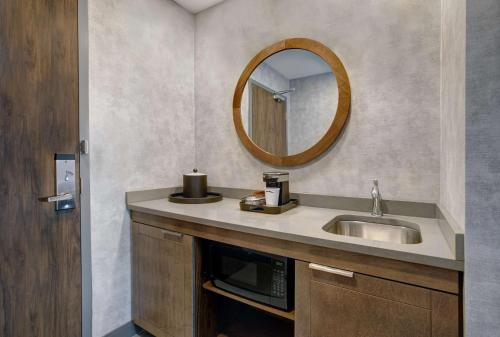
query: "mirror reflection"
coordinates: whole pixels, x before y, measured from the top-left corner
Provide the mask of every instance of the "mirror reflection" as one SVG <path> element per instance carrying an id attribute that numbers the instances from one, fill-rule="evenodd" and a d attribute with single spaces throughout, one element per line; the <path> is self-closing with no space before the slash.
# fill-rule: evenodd
<path id="1" fill-rule="evenodd" d="M 286 156 L 298 154 L 308 149 L 317 143 L 325 134 L 333 122 L 337 110 L 338 98 L 338 89 L 335 76 L 330 66 L 319 56 L 309 51 L 301 49 L 287 49 L 270 56 L 255 69 L 247 82 L 243 93 L 241 109 L 243 126 L 252 141 L 263 150 L 279 156 Z"/>

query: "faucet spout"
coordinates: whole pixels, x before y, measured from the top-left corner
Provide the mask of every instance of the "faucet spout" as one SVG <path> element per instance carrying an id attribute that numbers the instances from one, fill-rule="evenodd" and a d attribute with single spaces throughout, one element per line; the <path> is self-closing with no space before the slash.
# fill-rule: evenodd
<path id="1" fill-rule="evenodd" d="M 383 216 L 382 205 L 381 206 L 382 200 L 382 198 L 380 193 L 378 184 L 378 180 L 374 179 L 376 180 L 373 180 L 373 187 L 371 192 L 372 200 L 372 209 L 371 214 L 372 216 L 376 216 L 378 217 Z"/>

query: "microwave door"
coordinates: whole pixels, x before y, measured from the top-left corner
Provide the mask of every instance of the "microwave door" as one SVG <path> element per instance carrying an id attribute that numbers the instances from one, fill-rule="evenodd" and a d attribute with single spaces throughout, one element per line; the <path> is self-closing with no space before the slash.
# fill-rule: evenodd
<path id="1" fill-rule="evenodd" d="M 266 296 L 270 296 L 271 292 L 272 278 L 272 268 L 271 261 L 268 257 L 240 248 L 224 246 L 225 247 L 217 247 L 217 253 L 212 255 L 215 259 L 214 264 L 214 278 L 234 288 L 244 289 L 248 291 Z"/>

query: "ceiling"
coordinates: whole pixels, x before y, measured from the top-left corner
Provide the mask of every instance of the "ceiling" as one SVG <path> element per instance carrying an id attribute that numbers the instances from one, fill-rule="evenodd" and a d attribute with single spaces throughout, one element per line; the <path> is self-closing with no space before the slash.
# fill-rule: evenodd
<path id="1" fill-rule="evenodd" d="M 276 71 L 282 74 L 286 78 L 290 80 L 300 78 L 332 72 L 331 68 L 322 58 L 311 52 L 300 49 L 289 49 L 277 53 L 267 58 L 264 62 Z"/>
<path id="2" fill-rule="evenodd" d="M 224 1 L 225 0 L 175 0 L 178 4 L 190 12 L 194 14 L 195 14 L 206 9 Z"/>

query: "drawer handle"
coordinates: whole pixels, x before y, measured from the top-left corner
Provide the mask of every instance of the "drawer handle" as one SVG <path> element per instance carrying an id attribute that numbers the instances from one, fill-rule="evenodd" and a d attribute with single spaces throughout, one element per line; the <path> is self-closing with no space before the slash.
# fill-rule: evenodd
<path id="1" fill-rule="evenodd" d="M 315 270 L 321 271 L 346 277 L 353 278 L 354 274 L 353 272 L 334 268 L 321 265 L 313 263 L 310 263 L 309 266 L 310 269 Z"/>
<path id="2" fill-rule="evenodd" d="M 161 233 L 163 234 L 163 238 L 166 239 L 172 238 L 177 239 L 181 239 L 183 236 L 183 234 L 181 233 L 171 231 L 162 229 Z"/>

